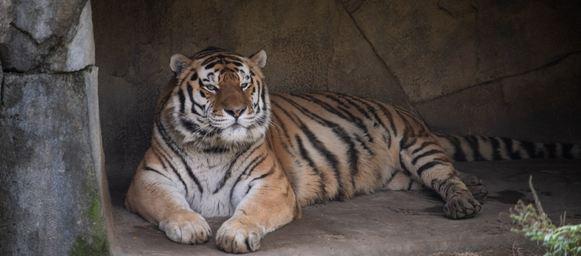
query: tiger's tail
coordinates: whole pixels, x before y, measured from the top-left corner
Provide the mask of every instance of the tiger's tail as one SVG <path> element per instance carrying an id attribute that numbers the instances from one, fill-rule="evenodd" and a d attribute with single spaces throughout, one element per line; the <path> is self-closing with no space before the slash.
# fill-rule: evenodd
<path id="1" fill-rule="evenodd" d="M 569 143 L 544 143 L 524 141 L 507 138 L 497 137 L 475 136 L 458 136 L 437 134 L 436 138 L 443 147 L 448 155 L 456 161 L 480 161 L 503 160 L 534 159 L 581 159 L 581 145 Z"/>

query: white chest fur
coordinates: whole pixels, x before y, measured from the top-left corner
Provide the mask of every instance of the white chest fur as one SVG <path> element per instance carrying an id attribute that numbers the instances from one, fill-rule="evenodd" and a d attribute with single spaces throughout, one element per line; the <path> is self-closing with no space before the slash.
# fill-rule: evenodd
<path id="1" fill-rule="evenodd" d="M 203 192 L 196 191 L 188 199 L 191 208 L 205 217 L 209 217 L 228 216 L 232 215 L 240 199 L 233 187 L 235 182 L 241 171 L 235 167 L 230 165 L 235 155 L 225 154 L 196 154 L 190 156 L 190 165 L 193 173 L 198 180 Z"/>

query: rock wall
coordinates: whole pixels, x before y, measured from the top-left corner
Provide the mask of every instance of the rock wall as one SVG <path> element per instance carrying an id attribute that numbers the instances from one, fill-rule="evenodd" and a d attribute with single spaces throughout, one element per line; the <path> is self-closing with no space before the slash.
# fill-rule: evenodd
<path id="1" fill-rule="evenodd" d="M 263 47 L 270 57 L 265 71 L 271 91 L 335 90 L 403 105 L 416 111 L 436 130 L 454 133 L 472 133 L 546 141 L 568 141 L 581 142 L 581 122 L 581 106 L 576 99 L 581 93 L 581 18 L 579 1 L 517 0 L 506 1 L 476 0 L 384 1 L 375 0 L 267 1 L 158 1 L 146 0 L 124 1 L 103 0 L 93 2 L 97 64 L 102 68 L 99 76 L 103 135 L 110 180 L 115 190 L 124 191 L 133 172 L 149 143 L 154 103 L 159 90 L 171 75 L 168 65 L 169 57 L 175 53 L 190 54 L 209 45 L 231 48 L 248 56 Z"/>
<path id="2" fill-rule="evenodd" d="M 0 255 L 105 255 L 109 254 L 110 220 L 110 206 L 106 176 L 103 169 L 103 157 L 98 109 L 97 70 L 95 66 L 91 7 L 90 2 L 70 0 L 54 1 L 20 1 L 0 0 L 0 39 L 1 80 L 0 107 Z"/>

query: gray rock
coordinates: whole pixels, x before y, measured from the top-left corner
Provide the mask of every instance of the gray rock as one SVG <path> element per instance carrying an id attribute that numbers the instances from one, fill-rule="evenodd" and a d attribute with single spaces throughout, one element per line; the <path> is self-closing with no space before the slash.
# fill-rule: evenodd
<path id="1" fill-rule="evenodd" d="M 12 0 L 0 0 L 0 43 L 4 42 L 5 41 L 8 34 L 8 30 L 12 21 L 13 17 L 12 16 Z"/>
<path id="2" fill-rule="evenodd" d="M 95 64 L 95 53 L 93 36 L 92 15 L 90 2 L 87 1 L 79 18 L 78 24 L 76 26 L 75 32 L 71 39 L 62 46 L 53 52 L 52 51 L 47 59 L 47 64 L 50 68 L 50 70 L 57 71 L 64 71 L 69 72 L 83 69 L 87 66 Z"/>
<path id="3" fill-rule="evenodd" d="M 454 15 L 438 6 L 439 1 L 365 1 L 353 17 L 369 40 L 376 48 L 377 52 L 401 82 L 403 89 L 413 102 L 424 99 L 429 99 L 474 83 L 475 79 L 473 74 L 477 68 L 475 36 L 476 14 L 470 7 L 472 1 L 465 1 L 457 2 L 453 5 L 446 2 L 446 6 L 454 6 Z"/>
<path id="4" fill-rule="evenodd" d="M 579 13 L 581 6 L 573 1 L 505 1 L 501 2 L 489 1 L 432 0 L 434 1 L 365 1 L 353 15 L 364 33 L 376 48 L 378 53 L 400 80 L 405 91 L 413 102 L 421 102 L 469 87 L 476 84 L 502 77 L 528 71 L 551 62 L 562 55 L 581 50 L 581 39 Z"/>
<path id="5" fill-rule="evenodd" d="M 73 25 L 77 23 L 80 12 L 86 4 L 87 0 L 37 0 L 33 1 L 17 1 L 14 6 L 15 12 L 15 26 L 21 30 L 26 31 L 29 35 L 37 44 L 41 44 L 52 37 L 60 37 L 66 34 Z"/>
<path id="6" fill-rule="evenodd" d="M 358 25 L 345 10 L 345 8 L 350 8 L 355 11 L 360 1 L 350 1 L 350 3 L 344 7 L 340 5 L 336 6 L 337 10 L 336 18 L 332 20 L 334 31 L 332 46 L 333 51 L 331 59 L 328 65 L 328 70 L 327 75 L 328 79 L 328 90 L 377 99 L 399 105 L 409 107 L 409 102 L 407 96 L 401 87 L 400 81 L 395 77 L 390 68 L 386 66 L 382 58 L 378 56 L 373 48 L 359 29 Z"/>
<path id="7" fill-rule="evenodd" d="M 18 1 L 13 4 L 13 22 L 9 24 L 8 32 L 5 36 L 4 42 L 0 41 L 0 58 L 4 63 L 6 69 L 22 72 L 37 72 L 41 71 L 64 72 L 81 69 L 86 66 L 94 63 L 94 49 L 92 37 L 92 30 L 90 4 L 87 0 L 65 0 L 53 1 L 44 0 L 40 1 Z"/>
<path id="8" fill-rule="evenodd" d="M 89 68 L 78 73 L 48 74 L 27 74 L 5 73 L 3 88 L 3 104 L 0 110 L 0 189 L 0 255 L 102 255 L 108 253 L 108 242 L 103 208 L 107 201 L 101 201 L 102 175 L 100 152 L 95 152 L 100 145 L 98 133 L 98 121 L 96 110 L 89 107 L 96 104 L 97 68 Z"/>
<path id="9" fill-rule="evenodd" d="M 13 26 L 9 28 L 9 34 L 8 39 L 0 48 L 0 58 L 4 64 L 5 68 L 23 72 L 40 68 L 43 58 L 46 53 L 46 49 L 37 45 L 27 34 L 23 33 Z"/>
<path id="10" fill-rule="evenodd" d="M 458 92 L 430 101 L 415 105 L 428 123 L 435 129 L 451 133 L 489 135 L 512 137 L 534 141 L 556 141 L 581 143 L 581 139 L 578 132 L 581 128 L 581 104 L 579 104 L 579 95 L 581 95 L 581 86 L 571 81 L 581 81 L 581 52 L 563 58 L 553 65 L 542 68 L 528 73 L 497 80 L 493 82 Z"/>

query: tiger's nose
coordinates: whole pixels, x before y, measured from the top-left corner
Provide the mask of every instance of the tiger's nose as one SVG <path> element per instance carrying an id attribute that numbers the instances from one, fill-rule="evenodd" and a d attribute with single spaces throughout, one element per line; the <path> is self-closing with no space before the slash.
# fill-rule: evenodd
<path id="1" fill-rule="evenodd" d="M 228 114 L 236 118 L 237 118 L 245 111 L 247 107 L 245 106 L 239 106 L 235 107 L 230 107 L 224 108 L 224 111 Z"/>

